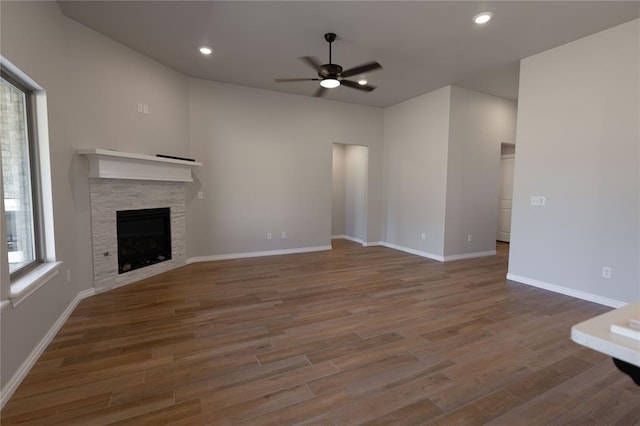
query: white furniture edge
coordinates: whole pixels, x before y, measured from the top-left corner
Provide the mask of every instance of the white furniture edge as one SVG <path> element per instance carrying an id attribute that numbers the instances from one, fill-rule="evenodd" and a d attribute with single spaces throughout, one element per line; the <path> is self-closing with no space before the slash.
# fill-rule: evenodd
<path id="1" fill-rule="evenodd" d="M 52 326 L 46 334 L 36 346 L 14 374 L 0 391 L 0 409 L 2 409 L 17 389 L 39 358 L 62 327 L 80 301 L 95 294 L 94 289 L 90 288 L 79 292 Z"/>
<path id="2" fill-rule="evenodd" d="M 613 357 L 634 365 L 640 367 L 640 341 L 627 337 L 618 335 L 611 332 L 610 328 L 611 324 L 625 321 L 632 317 L 640 314 L 640 302 L 636 302 L 608 312 L 575 325 L 571 328 L 571 337 L 574 342 Z"/>
<path id="3" fill-rule="evenodd" d="M 175 159 L 140 154 L 128 153 L 106 149 L 93 148 L 89 149 L 78 149 L 78 154 L 86 156 L 89 160 L 89 178 L 127 179 L 184 182 L 194 181 L 191 174 L 192 168 L 203 166 L 199 162 Z"/>

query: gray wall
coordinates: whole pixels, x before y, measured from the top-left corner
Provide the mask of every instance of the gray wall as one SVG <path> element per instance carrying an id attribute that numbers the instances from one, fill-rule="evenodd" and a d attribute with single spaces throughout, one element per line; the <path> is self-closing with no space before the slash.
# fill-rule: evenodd
<path id="1" fill-rule="evenodd" d="M 367 145 L 380 162 L 382 147 L 382 109 L 373 108 L 195 79 L 190 79 L 189 86 L 191 154 L 205 165 L 196 171 L 198 182 L 194 190 L 203 190 L 205 199 L 197 200 L 189 193 L 187 225 L 188 257 L 201 257 L 249 252 L 315 247 L 330 245 L 332 213 L 332 148 L 335 141 Z M 381 165 L 370 162 L 370 172 L 381 182 Z M 381 193 L 380 183 L 369 187 L 369 193 Z M 265 238 L 268 231 L 273 234 L 272 241 Z M 280 237 L 282 231 L 287 233 L 286 240 Z M 380 207 L 374 206 L 368 211 L 378 211 Z M 382 227 L 379 218 L 374 227 Z"/>
<path id="2" fill-rule="evenodd" d="M 346 145 L 345 150 L 345 209 L 344 213 L 345 217 L 345 235 L 360 241 L 367 241 L 366 228 L 366 224 L 367 210 L 366 206 L 367 198 L 367 178 L 368 148 L 363 146 L 351 145 Z"/>
<path id="3" fill-rule="evenodd" d="M 384 159 L 386 231 L 384 241 L 396 245 L 437 255 L 443 256 L 446 188 L 447 147 L 449 134 L 449 111 L 451 87 L 446 87 L 385 109 L 384 114 Z M 426 233 L 426 241 L 421 239 L 422 232 Z"/>
<path id="4" fill-rule="evenodd" d="M 501 142 L 515 142 L 516 102 L 453 86 L 449 86 L 385 109 L 385 157 L 384 168 L 385 172 L 386 242 L 439 257 L 458 256 L 495 251 L 497 225 Z M 468 234 L 472 234 L 472 242 L 467 241 Z M 422 241 L 422 233 L 426 234 L 426 239 Z"/>
<path id="5" fill-rule="evenodd" d="M 500 156 L 501 142 L 515 142 L 516 112 L 516 102 L 453 86 L 451 90 L 448 155 L 447 162 L 447 185 L 444 252 L 445 256 L 495 251 L 496 241 L 500 177 Z M 472 234 L 472 242 L 468 241 L 468 234 Z"/>
<path id="6" fill-rule="evenodd" d="M 345 235 L 345 149 L 345 145 L 334 143 L 333 148 L 332 179 L 333 179 L 332 190 L 332 236 Z"/>
<path id="7" fill-rule="evenodd" d="M 639 252 L 639 118 L 640 114 L 639 29 L 640 21 L 637 20 L 522 60 L 521 67 L 510 262 L 509 269 L 510 275 L 618 301 L 629 302 L 640 299 Z M 531 195 L 546 196 L 546 207 L 535 207 L 530 205 Z M 601 277 L 602 266 L 613 267 L 612 278 L 607 280 Z"/>
<path id="8" fill-rule="evenodd" d="M 75 155 L 76 148 L 87 147 L 109 148 L 148 154 L 163 153 L 182 155 L 188 153 L 188 123 L 187 82 L 184 76 L 130 50 L 64 17 L 55 2 L 1 2 L 0 54 L 27 74 L 46 90 L 47 95 L 56 258 L 64 262 L 61 272 L 14 309 L 9 307 L 2 310 L 0 383 L 4 386 L 78 293 L 93 286 L 91 252 L 88 185 L 86 160 Z M 136 113 L 137 101 L 150 105 L 150 115 Z M 66 283 L 67 269 L 71 276 L 71 283 Z M 3 275 L 2 286 L 8 285 Z"/>

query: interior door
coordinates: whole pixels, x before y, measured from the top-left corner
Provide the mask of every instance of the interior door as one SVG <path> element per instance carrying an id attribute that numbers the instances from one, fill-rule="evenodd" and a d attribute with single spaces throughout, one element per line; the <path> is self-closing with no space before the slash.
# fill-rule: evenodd
<path id="1" fill-rule="evenodd" d="M 513 183 L 515 155 L 503 155 L 501 158 L 501 175 L 500 192 L 499 207 L 498 228 L 497 241 L 509 242 L 510 240 L 511 217 L 512 211 Z"/>

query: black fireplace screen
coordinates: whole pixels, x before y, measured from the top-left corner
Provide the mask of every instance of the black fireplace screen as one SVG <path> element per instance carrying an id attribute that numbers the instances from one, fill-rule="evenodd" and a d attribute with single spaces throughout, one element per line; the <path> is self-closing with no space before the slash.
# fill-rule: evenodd
<path id="1" fill-rule="evenodd" d="M 119 274 L 171 259 L 170 208 L 165 208 L 117 211 L 118 270 Z"/>

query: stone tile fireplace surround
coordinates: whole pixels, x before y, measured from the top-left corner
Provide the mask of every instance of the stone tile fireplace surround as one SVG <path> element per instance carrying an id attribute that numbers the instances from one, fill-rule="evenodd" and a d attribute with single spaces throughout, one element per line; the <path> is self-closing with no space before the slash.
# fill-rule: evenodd
<path id="1" fill-rule="evenodd" d="M 181 266 L 186 263 L 186 226 L 185 203 L 185 182 L 191 181 L 191 168 L 200 166 L 200 163 L 161 158 L 96 149 L 97 150 L 80 150 L 79 153 L 89 157 L 92 251 L 95 291 L 100 292 L 125 285 Z M 171 239 L 172 259 L 121 274 L 118 273 L 118 259 L 116 217 L 119 210 L 131 210 L 170 207 Z"/>
<path id="2" fill-rule="evenodd" d="M 184 184 L 176 182 L 154 182 L 133 180 L 129 181 L 112 179 L 91 179 L 91 213 L 94 279 L 94 285 L 97 292 L 125 285 L 186 264 L 186 240 L 185 207 Z M 118 256 L 116 222 L 116 212 L 120 210 L 131 210 L 170 207 L 172 259 L 122 274 L 118 274 Z"/>

